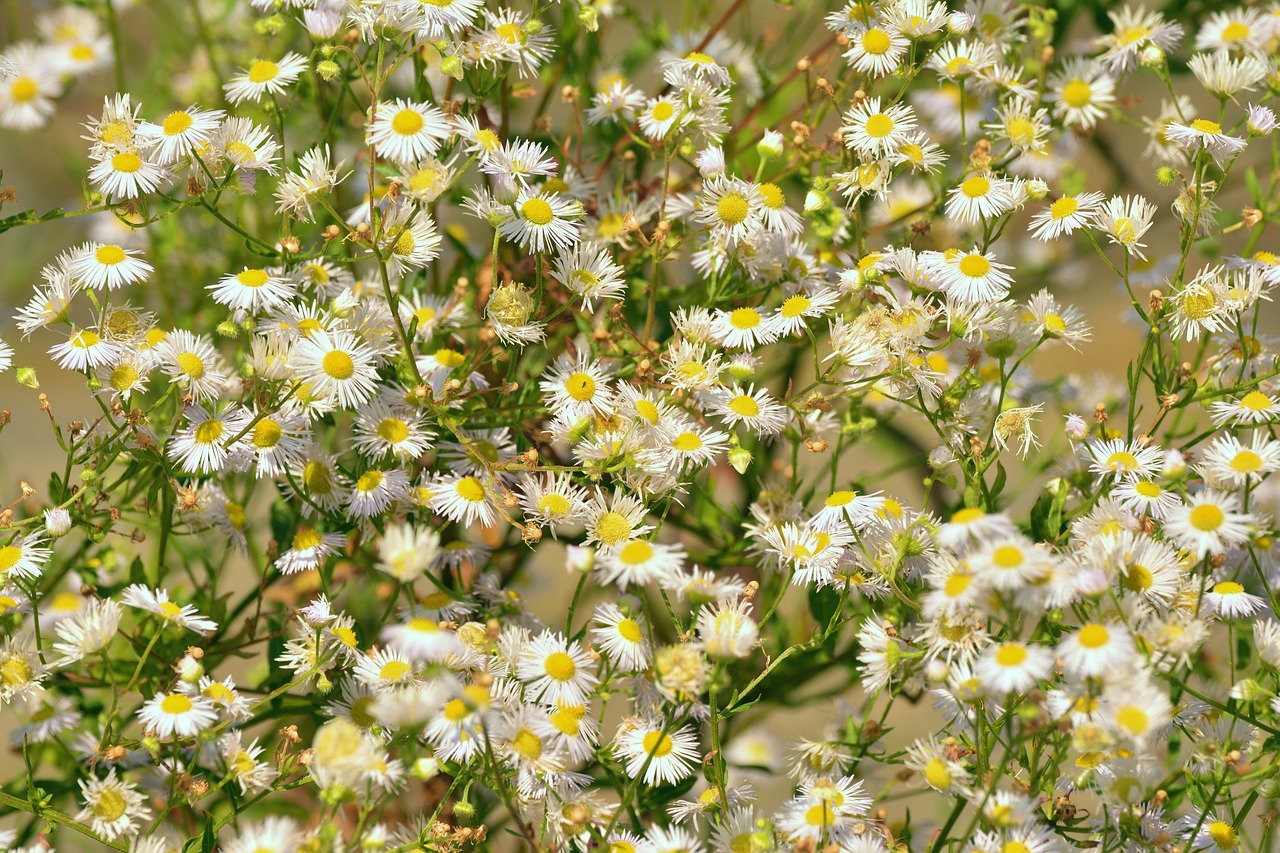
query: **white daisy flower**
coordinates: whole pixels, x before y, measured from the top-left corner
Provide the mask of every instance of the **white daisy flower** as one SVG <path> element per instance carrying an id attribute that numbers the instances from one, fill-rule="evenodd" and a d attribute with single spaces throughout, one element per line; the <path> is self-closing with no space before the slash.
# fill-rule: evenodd
<path id="1" fill-rule="evenodd" d="M 203 696 L 189 696 L 180 692 L 165 693 L 158 693 L 140 708 L 136 715 L 146 730 L 153 731 L 160 738 L 176 737 L 182 739 L 194 737 L 217 722 L 217 714 L 213 702 Z"/>
<path id="2" fill-rule="evenodd" d="M 135 284 L 146 280 L 153 271 L 153 267 L 140 257 L 140 251 L 123 247 L 119 245 L 91 242 L 79 248 L 73 253 L 67 269 L 77 282 L 88 288 L 113 290 L 124 285 Z"/>
<path id="3" fill-rule="evenodd" d="M 417 103 L 403 99 L 377 103 L 376 112 L 370 118 L 366 135 L 368 144 L 373 145 L 377 154 L 401 165 L 412 164 L 436 154 L 452 132 L 450 121 L 438 108 L 426 103 Z"/>
<path id="4" fill-rule="evenodd" d="M 265 95 L 282 96 L 309 66 L 308 59 L 295 52 L 289 52 L 279 60 L 259 59 L 236 73 L 223 87 L 229 101 L 237 106 L 247 101 L 260 101 Z"/>

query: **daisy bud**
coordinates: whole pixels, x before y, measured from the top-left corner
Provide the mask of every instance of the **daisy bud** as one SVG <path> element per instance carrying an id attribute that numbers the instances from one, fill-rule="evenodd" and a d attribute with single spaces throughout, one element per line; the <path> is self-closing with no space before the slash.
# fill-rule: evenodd
<path id="1" fill-rule="evenodd" d="M 335 62 L 331 60 L 324 60 L 316 65 L 316 72 L 325 82 L 330 82 L 337 78 L 341 72 L 341 67 Z"/>
<path id="2" fill-rule="evenodd" d="M 955 457 L 951 448 L 945 445 L 939 445 L 930 452 L 928 459 L 928 463 L 931 468 L 937 471 L 945 469 L 955 461 Z"/>
<path id="3" fill-rule="evenodd" d="M 580 25 L 589 32 L 596 32 L 599 26 L 598 21 L 598 12 L 596 8 L 591 6 L 584 6 L 578 10 L 577 17 Z"/>
<path id="4" fill-rule="evenodd" d="M 464 65 L 461 59 L 456 56 L 445 56 L 441 59 L 440 66 L 440 71 L 444 74 L 457 80 L 462 80 L 464 75 Z"/>
<path id="5" fill-rule="evenodd" d="M 1165 62 L 1165 53 L 1161 48 L 1155 45 L 1149 45 L 1139 52 L 1139 61 L 1142 66 L 1147 67 L 1159 67 Z"/>
<path id="6" fill-rule="evenodd" d="M 1095 567 L 1081 569 L 1076 578 L 1076 589 L 1079 594 L 1089 597 L 1098 597 L 1103 595 L 1109 590 L 1110 580 L 1102 569 Z"/>
<path id="7" fill-rule="evenodd" d="M 1231 698 L 1245 702 L 1250 702 L 1266 696 L 1269 692 L 1263 686 L 1253 679 L 1247 678 L 1236 683 L 1231 689 L 1229 694 Z"/>
<path id="8" fill-rule="evenodd" d="M 1275 128 L 1277 124 L 1277 118 L 1273 110 L 1267 107 L 1259 105 L 1250 108 L 1247 126 L 1252 135 L 1269 135 Z"/>
<path id="9" fill-rule="evenodd" d="M 204 667 L 196 659 L 189 655 L 185 655 L 179 663 L 177 667 L 178 675 L 181 681 L 188 684 L 196 684 L 204 674 Z"/>
<path id="10" fill-rule="evenodd" d="M 303 12 L 303 22 L 310 36 L 316 40 L 328 40 L 335 36 L 342 21 L 342 15 L 333 9 L 323 9 L 308 10 Z"/>
<path id="11" fill-rule="evenodd" d="M 278 34 L 284 30 L 286 22 L 282 15 L 277 14 L 260 20 L 255 23 L 255 30 L 258 34 L 266 36 Z"/>
<path id="12" fill-rule="evenodd" d="M 730 449 L 727 454 L 728 460 L 733 468 L 741 475 L 745 474 L 747 469 L 750 465 L 753 457 L 750 451 L 740 445 Z"/>
<path id="13" fill-rule="evenodd" d="M 514 204 L 520 193 L 520 188 L 513 176 L 505 172 L 501 172 L 493 176 L 493 191 L 494 199 L 500 203 L 506 205 Z"/>
<path id="14" fill-rule="evenodd" d="M 783 152 L 784 141 L 782 135 L 776 131 L 769 130 L 765 132 L 763 137 L 756 147 L 757 152 L 763 159 L 776 158 L 781 156 Z"/>
<path id="15" fill-rule="evenodd" d="M 930 683 L 939 684 L 944 683 L 948 676 L 950 668 L 946 662 L 938 659 L 933 659 L 925 666 L 925 677 Z"/>
<path id="16" fill-rule="evenodd" d="M 469 820 L 475 816 L 476 812 L 475 806 L 466 801 L 461 801 L 453 804 L 453 814 L 464 820 Z"/>
<path id="17" fill-rule="evenodd" d="M 1081 441 L 1088 435 L 1088 426 L 1084 418 L 1078 414 L 1071 413 L 1065 416 L 1064 434 L 1072 441 Z"/>
<path id="18" fill-rule="evenodd" d="M 25 367 L 18 367 L 15 372 L 15 378 L 19 385 L 32 389 L 38 389 L 40 385 L 34 369 Z"/>
<path id="19" fill-rule="evenodd" d="M 975 21 L 974 16 L 968 13 L 957 11 L 949 15 L 946 26 L 949 31 L 956 35 L 965 35 L 973 28 Z"/>
<path id="20" fill-rule="evenodd" d="M 1170 449 L 1165 452 L 1164 462 L 1161 473 L 1164 477 L 1171 478 L 1178 478 L 1184 476 L 1187 471 L 1187 465 L 1185 456 L 1179 451 L 1175 449 Z"/>
<path id="21" fill-rule="evenodd" d="M 817 213 L 829 209 L 831 205 L 830 199 L 826 194 L 815 189 L 808 191 L 805 198 L 804 207 L 805 212 L 810 213 Z"/>
<path id="22" fill-rule="evenodd" d="M 718 177 L 724 174 L 726 167 L 723 150 L 720 146 L 711 146 L 696 154 L 695 163 L 702 177 L 708 179 Z"/>
<path id="23" fill-rule="evenodd" d="M 595 562 L 595 553 L 594 548 L 569 545 L 566 549 L 566 556 L 565 569 L 570 574 L 585 574 L 591 570 Z"/>
<path id="24" fill-rule="evenodd" d="M 525 32 L 530 36 L 538 35 L 544 29 L 544 25 L 539 20 L 529 20 L 524 26 Z"/>
<path id="25" fill-rule="evenodd" d="M 728 659 L 748 657 L 759 641 L 759 632 L 756 623 L 746 612 L 748 605 L 742 603 L 732 606 L 723 603 L 714 608 L 706 605 L 698 615 L 697 626 L 705 652 L 713 658 Z"/>
<path id="26" fill-rule="evenodd" d="M 219 323 L 215 328 L 216 333 L 221 337 L 226 338 L 233 338 L 238 337 L 240 330 L 239 326 L 234 322 L 230 320 L 226 320 Z"/>
<path id="27" fill-rule="evenodd" d="M 69 511 L 64 508 L 53 508 L 45 511 L 44 515 L 46 532 L 53 537 L 60 537 L 66 534 L 71 529 L 71 517 Z"/>
<path id="28" fill-rule="evenodd" d="M 1178 176 L 1178 172 L 1171 167 L 1160 167 L 1156 172 L 1156 180 L 1163 186 L 1171 186 L 1176 180 Z"/>
<path id="29" fill-rule="evenodd" d="M 440 765 L 438 760 L 433 757 L 423 757 L 414 762 L 410 772 L 413 776 L 421 781 L 426 782 L 436 777 L 440 772 Z"/>
<path id="30" fill-rule="evenodd" d="M 1049 192 L 1049 188 L 1047 183 L 1043 179 L 1036 178 L 1028 181 L 1026 185 L 1026 190 L 1028 197 L 1037 200 L 1045 199 Z"/>

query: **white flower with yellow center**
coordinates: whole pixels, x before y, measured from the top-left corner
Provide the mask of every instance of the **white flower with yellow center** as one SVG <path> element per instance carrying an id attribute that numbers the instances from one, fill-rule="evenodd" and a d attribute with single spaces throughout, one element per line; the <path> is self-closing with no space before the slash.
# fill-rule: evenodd
<path id="1" fill-rule="evenodd" d="M 289 52 L 279 60 L 259 59 L 238 71 L 223 87 L 229 101 L 237 106 L 247 101 L 260 101 L 265 95 L 282 96 L 309 66 L 308 59 L 295 52 Z"/>
<path id="2" fill-rule="evenodd" d="M 85 806 L 75 817 L 76 821 L 87 825 L 105 841 L 110 842 L 137 834 L 141 823 L 151 817 L 151 809 L 145 805 L 146 797 L 133 783 L 117 777 L 117 769 L 112 767 L 105 778 L 100 779 L 95 776 L 87 780 L 78 780 Z"/>
<path id="3" fill-rule="evenodd" d="M 759 435 L 775 435 L 785 429 L 790 417 L 788 409 L 772 397 L 767 389 L 750 387 L 746 389 L 736 386 L 713 389 L 708 395 L 712 411 L 730 427 L 741 425 Z"/>
<path id="4" fill-rule="evenodd" d="M 1026 692 L 1048 675 L 1053 665 L 1053 654 L 1047 649 L 1033 644 L 1011 641 L 990 648 L 977 659 L 974 671 L 985 687 L 994 694 L 1001 695 L 1013 692 Z"/>
<path id="5" fill-rule="evenodd" d="M 205 153 L 212 136 L 226 115 L 222 110 L 205 110 L 194 106 L 171 112 L 157 124 L 146 122 L 139 125 L 138 133 L 142 146 L 148 148 L 150 158 L 159 166 L 171 166 L 185 160 L 189 155 Z"/>
<path id="6" fill-rule="evenodd" d="M 1228 547 L 1248 541 L 1251 535 L 1250 526 L 1255 519 L 1250 514 L 1239 511 L 1239 498 L 1234 494 L 1205 489 L 1190 497 L 1185 505 L 1169 513 L 1163 528 L 1165 535 L 1200 559 L 1224 553 Z"/>
<path id="7" fill-rule="evenodd" d="M 451 520 L 468 527 L 477 524 L 482 527 L 490 527 L 498 520 L 499 512 L 489 491 L 480 477 L 470 475 L 462 476 L 454 475 L 443 478 L 433 490 L 429 503 L 432 509 Z"/>
<path id="8" fill-rule="evenodd" d="M 999 301 L 1007 295 L 1014 279 L 1005 271 L 1013 267 L 995 261 L 993 253 L 985 252 L 976 247 L 969 251 L 953 249 L 940 253 L 930 253 L 922 259 L 927 273 L 945 294 L 960 303 L 967 304 Z"/>
<path id="9" fill-rule="evenodd" d="M 739 179 L 726 177 L 713 179 L 705 183 L 702 194 L 697 199 L 695 211 L 696 218 L 709 229 L 713 240 L 723 241 L 731 247 L 746 239 L 763 227 L 763 199 L 756 184 Z"/>
<path id="10" fill-rule="evenodd" d="M 875 157 L 894 153 L 907 136 L 916 126 L 916 118 L 910 107 L 902 103 L 885 106 L 882 110 L 880 97 L 874 97 L 860 103 L 844 116 L 844 125 L 841 129 L 846 146 L 865 156 Z"/>
<path id="11" fill-rule="evenodd" d="M 412 164 L 436 154 L 452 132 L 452 127 L 447 117 L 438 108 L 426 103 L 417 103 L 403 99 L 377 103 L 377 112 L 371 117 L 367 132 L 367 143 L 373 145 L 377 154 L 403 166 Z"/>
<path id="12" fill-rule="evenodd" d="M 318 331 L 296 342 L 291 352 L 291 359 L 298 378 L 308 384 L 314 396 L 332 399 L 340 408 L 354 408 L 367 402 L 376 392 L 376 355 L 372 349 L 350 332 L 344 331 L 327 332 Z"/>
<path id="13" fill-rule="evenodd" d="M 410 657 L 397 650 L 389 649 L 381 649 L 367 656 L 361 656 L 356 662 L 354 672 L 355 676 L 360 682 L 377 690 L 381 690 L 406 687 L 414 683 L 418 677 L 416 664 Z"/>
<path id="14" fill-rule="evenodd" d="M 516 671 L 517 678 L 524 683 L 526 699 L 551 706 L 561 702 L 582 705 L 597 682 L 595 663 L 578 642 L 569 640 L 549 630 L 545 630 L 520 650 Z"/>
<path id="15" fill-rule="evenodd" d="M 169 172 L 160 165 L 145 158 L 135 149 L 109 153 L 91 167 L 89 171 L 89 181 L 111 200 L 132 199 L 154 191 L 169 181 Z"/>
<path id="16" fill-rule="evenodd" d="M 1048 241 L 1064 235 L 1068 235 L 1090 223 L 1095 213 L 1099 209 L 1104 197 L 1101 192 L 1089 192 L 1074 196 L 1061 196 L 1034 216 L 1028 225 L 1028 232 L 1041 241 Z"/>
<path id="17" fill-rule="evenodd" d="M 100 368 L 118 358 L 120 353 L 120 345 L 103 337 L 98 330 L 86 328 L 78 330 L 73 326 L 69 339 L 51 347 L 48 352 L 60 367 L 78 372 Z"/>
<path id="18" fill-rule="evenodd" d="M 693 773 L 699 762 L 698 740 L 693 727 L 688 725 L 677 728 L 666 724 L 660 718 L 625 720 L 614 740 L 615 748 L 626 765 L 627 772 L 634 779 L 641 779 L 646 786 L 675 784 Z"/>
<path id="19" fill-rule="evenodd" d="M 532 252 L 543 252 L 553 249 L 562 251 L 570 248 L 579 241 L 580 224 L 583 214 L 583 208 L 580 202 L 565 198 L 556 193 L 541 192 L 536 194 L 522 189 L 512 205 L 513 213 L 498 224 L 498 232 L 503 238 L 519 244 L 522 248 Z"/>
<path id="20" fill-rule="evenodd" d="M 157 359 L 160 370 L 182 389 L 186 390 L 197 400 L 212 400 L 219 396 L 226 381 L 226 369 L 221 357 L 208 339 L 197 336 L 185 330 L 176 329 L 167 334 L 158 329 L 154 336 L 148 335 L 148 342 Z"/>
<path id="21" fill-rule="evenodd" d="M 874 77 L 887 76 L 899 67 L 910 42 L 895 26 L 886 22 L 878 22 L 872 25 L 855 25 L 848 30 L 849 46 L 843 55 L 856 72 Z"/>
<path id="22" fill-rule="evenodd" d="M 621 591 L 633 586 L 643 586 L 653 582 L 663 585 L 677 576 L 683 567 L 685 556 L 682 546 L 675 544 L 667 544 L 635 538 L 613 547 L 603 548 L 597 556 L 594 570 L 601 583 L 615 583 Z"/>
<path id="23" fill-rule="evenodd" d="M 119 287 L 144 281 L 153 271 L 152 266 L 141 258 L 138 250 L 125 248 L 119 245 L 91 242 L 73 251 L 67 268 L 76 281 L 88 288 L 113 290 Z"/>
<path id="24" fill-rule="evenodd" d="M 994 218 L 1015 208 L 1015 200 L 1009 182 L 990 173 L 980 173 L 969 176 L 949 191 L 945 209 L 947 216 L 963 224 L 974 225 Z"/>
<path id="25" fill-rule="evenodd" d="M 122 604 L 158 615 L 163 622 L 171 623 L 198 633 L 210 633 L 217 630 L 217 623 L 200 615 L 196 608 L 191 604 L 180 605 L 170 599 L 169 592 L 164 589 L 152 589 L 140 584 L 133 584 L 125 588 L 121 598 Z"/>
<path id="26" fill-rule="evenodd" d="M 269 268 L 246 268 L 239 272 L 225 275 L 214 284 L 207 286 L 214 300 L 233 309 L 254 313 L 277 306 L 294 296 L 295 288 L 292 282 L 282 276 L 278 270 Z"/>
<path id="27" fill-rule="evenodd" d="M 1053 104 L 1053 114 L 1062 120 L 1066 126 L 1088 130 L 1105 117 L 1115 102 L 1114 92 L 1116 81 L 1101 65 L 1092 60 L 1083 58 L 1074 58 L 1066 61 L 1063 65 L 1050 79 L 1048 85 L 1047 100 Z"/>
<path id="28" fill-rule="evenodd" d="M 340 533 L 325 533 L 313 527 L 303 525 L 296 530 L 290 542 L 290 547 L 276 559 L 275 565 L 283 574 L 292 574 L 315 569 L 321 566 L 345 544 L 347 537 Z"/>
<path id="29" fill-rule="evenodd" d="M 157 737 L 164 738 L 176 737 L 182 739 L 194 737 L 217 722 L 217 714 L 213 702 L 202 696 L 189 696 L 180 692 L 158 693 L 137 711 L 138 718 L 146 730 L 154 732 Z"/>
<path id="30" fill-rule="evenodd" d="M 614 665 L 619 672 L 632 672 L 646 669 L 650 659 L 650 643 L 639 615 L 624 613 L 615 603 L 597 605 L 592 621 L 598 626 L 592 629 L 594 644 Z"/>
<path id="31" fill-rule="evenodd" d="M 677 123 L 683 125 L 691 116 L 679 99 L 668 95 L 650 100 L 640 112 L 638 122 L 642 132 L 647 138 L 656 142 L 665 138 Z"/>

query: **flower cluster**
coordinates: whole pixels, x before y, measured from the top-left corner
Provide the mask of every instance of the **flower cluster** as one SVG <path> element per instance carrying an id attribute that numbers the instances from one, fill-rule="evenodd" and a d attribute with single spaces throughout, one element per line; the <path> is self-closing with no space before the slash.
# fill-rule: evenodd
<path id="1" fill-rule="evenodd" d="M 51 249 L 0 343 L 0 369 L 17 379 L 0 419 L 22 494 L 0 510 L 0 698 L 15 754 L 0 799 L 0 848 L 40 853 L 82 835 L 131 853 L 394 853 L 499 848 L 620 853 L 1221 851 L 1273 849 L 1280 788 L 1280 502 L 1280 345 L 1270 304 L 1280 265 L 1264 238 L 1280 213 L 1276 96 L 1280 94 L 1280 7 L 1209 8 L 893 0 L 781 4 L 756 21 L 751 0 L 683 5 L 686 32 L 669 33 L 665 5 L 598 0 L 268 0 L 163 7 L 102 0 L 54 8 L 0 55 L 0 128 L 75 135 L 84 197 L 61 209 L 0 217 L 0 234 L 85 214 L 80 235 Z M 18 447 L 47 429 L 61 452 L 50 473 Z M 75 89 L 89 89 L 101 112 L 54 121 Z M 91 419 L 61 420 L 66 398 L 88 401 Z M 1100 347 L 1100 376 L 1069 369 Z"/>

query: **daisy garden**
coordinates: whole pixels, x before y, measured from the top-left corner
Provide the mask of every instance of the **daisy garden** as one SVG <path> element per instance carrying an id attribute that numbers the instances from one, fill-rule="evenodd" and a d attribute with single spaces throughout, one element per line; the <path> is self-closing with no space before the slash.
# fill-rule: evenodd
<path id="1" fill-rule="evenodd" d="M 978 0 L 8 0 L 0 10 L 0 715 L 0 852 L 231 853 L 1066 853 L 1280 851 L 1280 414 L 1280 144 L 1280 3 Z"/>

